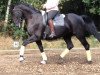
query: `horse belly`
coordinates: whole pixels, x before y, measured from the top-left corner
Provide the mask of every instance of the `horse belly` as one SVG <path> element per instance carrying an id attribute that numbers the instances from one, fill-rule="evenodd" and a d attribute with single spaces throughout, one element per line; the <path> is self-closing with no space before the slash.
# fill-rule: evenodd
<path id="1" fill-rule="evenodd" d="M 52 39 L 49 37 L 51 33 L 49 26 L 47 26 L 44 32 L 45 38 L 43 39 L 50 40 L 56 39 L 62 37 L 63 37 L 64 33 L 65 35 L 67 31 L 66 32 L 66 27 L 64 26 L 56 26 L 54 27 L 55 31 L 56 37 L 52 38 Z"/>
<path id="2" fill-rule="evenodd" d="M 66 27 L 64 26 L 55 26 L 55 30 L 56 36 L 60 37 L 59 36 L 61 37 L 62 36 L 65 34 Z"/>

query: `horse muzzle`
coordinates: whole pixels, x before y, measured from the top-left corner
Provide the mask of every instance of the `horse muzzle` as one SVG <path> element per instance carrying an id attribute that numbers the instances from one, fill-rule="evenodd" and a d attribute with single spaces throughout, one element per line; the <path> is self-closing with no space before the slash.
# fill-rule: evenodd
<path id="1" fill-rule="evenodd" d="M 16 24 L 16 27 L 21 28 L 20 22 L 19 24 Z"/>

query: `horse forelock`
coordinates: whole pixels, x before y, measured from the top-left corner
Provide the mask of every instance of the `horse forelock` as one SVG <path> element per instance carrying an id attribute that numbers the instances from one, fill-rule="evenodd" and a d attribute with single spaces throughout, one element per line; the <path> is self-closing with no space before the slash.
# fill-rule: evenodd
<path id="1" fill-rule="evenodd" d="M 16 5 L 12 4 L 10 6 L 10 12 L 12 15 L 13 10 L 15 6 Z"/>

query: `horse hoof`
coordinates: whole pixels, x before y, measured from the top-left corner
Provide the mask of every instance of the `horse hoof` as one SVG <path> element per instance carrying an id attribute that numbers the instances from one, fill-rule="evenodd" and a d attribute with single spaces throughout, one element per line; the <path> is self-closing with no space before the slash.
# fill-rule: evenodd
<path id="1" fill-rule="evenodd" d="M 92 61 L 88 61 L 88 64 L 92 64 Z"/>
<path id="2" fill-rule="evenodd" d="M 39 63 L 43 64 L 46 64 L 46 61 L 44 60 Z"/>
<path id="3" fill-rule="evenodd" d="M 65 62 L 65 60 L 63 58 L 59 57 L 58 62 L 58 64 L 61 64 Z"/>
<path id="4" fill-rule="evenodd" d="M 20 57 L 19 60 L 20 62 L 24 62 L 22 61 L 26 60 L 22 57 Z"/>

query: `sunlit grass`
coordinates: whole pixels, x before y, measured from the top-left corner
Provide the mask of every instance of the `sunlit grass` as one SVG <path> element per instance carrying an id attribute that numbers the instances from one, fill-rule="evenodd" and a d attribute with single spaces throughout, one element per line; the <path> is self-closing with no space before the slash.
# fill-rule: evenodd
<path id="1" fill-rule="evenodd" d="M 56 39 L 58 40 L 51 41 L 47 41 L 43 40 L 42 43 L 43 41 L 43 45 L 44 49 L 51 48 L 58 48 L 56 49 L 62 48 L 66 48 L 67 47 L 65 42 L 61 39 Z M 4 38 L 6 37 L 0 37 L 0 49 L 3 50 L 10 50 L 15 49 L 13 46 L 13 44 L 14 40 L 9 37 Z M 88 37 L 87 40 L 89 43 L 91 48 L 100 48 L 100 44 L 92 35 L 89 39 Z M 72 37 L 73 45 L 74 43 L 74 48 L 83 48 L 83 47 L 79 41 L 79 40 L 76 39 L 76 37 Z M 32 43 L 26 46 L 28 47 L 25 48 L 30 49 L 38 49 L 37 45 L 35 44 L 37 43 Z"/>

